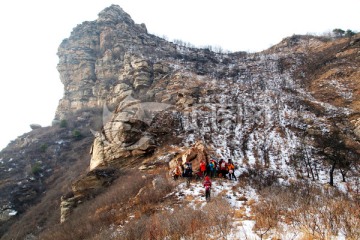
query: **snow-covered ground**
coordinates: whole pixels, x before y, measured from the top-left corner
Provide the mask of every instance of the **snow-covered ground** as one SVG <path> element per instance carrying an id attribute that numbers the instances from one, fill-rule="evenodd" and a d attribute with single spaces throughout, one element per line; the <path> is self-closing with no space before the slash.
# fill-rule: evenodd
<path id="1" fill-rule="evenodd" d="M 251 209 L 247 202 L 255 202 L 258 200 L 258 196 L 255 191 L 255 190 L 250 187 L 242 188 L 238 187 L 238 181 L 219 178 L 212 180 L 211 199 L 222 198 L 227 200 L 234 211 L 242 211 L 242 217 L 240 218 L 235 217 L 232 222 L 232 227 L 227 239 L 261 239 L 252 231 L 255 221 L 251 220 Z M 205 191 L 201 181 L 192 181 L 189 187 L 187 187 L 185 182 L 180 183 L 177 188 L 175 195 L 184 203 L 197 209 L 203 208 L 207 203 L 205 197 Z"/>
<path id="2" fill-rule="evenodd" d="M 255 223 L 254 216 L 252 212 L 252 205 L 258 203 L 261 198 L 258 194 L 257 191 L 248 184 L 243 184 L 238 180 L 232 180 L 221 178 L 214 178 L 212 181 L 211 201 L 215 201 L 220 198 L 226 200 L 234 213 L 230 230 L 226 238 L 227 239 L 252 239 L 254 240 L 261 239 L 254 227 Z M 180 203 L 198 210 L 200 210 L 206 206 L 205 191 L 201 180 L 196 181 L 192 179 L 190 186 L 188 187 L 184 179 L 177 180 L 178 185 L 174 193 Z M 299 229 L 282 221 L 279 221 L 279 224 L 275 231 L 269 231 L 267 237 L 268 238 L 263 237 L 262 239 L 270 239 L 272 237 L 276 237 L 276 239 L 291 239 L 296 240 L 303 239 L 305 233 L 299 232 Z M 347 192 L 346 182 L 335 185 L 342 191 Z M 279 178 L 278 183 L 283 185 L 287 185 L 289 181 Z M 334 239 L 346 239 L 341 232 Z M 247 170 L 237 170 L 236 175 L 238 176 Z M 325 172 L 320 172 L 321 176 L 320 179 L 326 179 Z M 326 182 L 319 181 L 318 184 L 321 185 Z"/>

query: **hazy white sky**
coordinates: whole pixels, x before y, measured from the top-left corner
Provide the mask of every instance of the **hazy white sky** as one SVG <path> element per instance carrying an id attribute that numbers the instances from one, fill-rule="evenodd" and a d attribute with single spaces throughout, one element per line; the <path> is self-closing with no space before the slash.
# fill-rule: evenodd
<path id="1" fill-rule="evenodd" d="M 300 1 L 278 0 L 172 0 L 70 0 L 16 0 L 12 1 L 1 1 L 0 6 L 0 105 L 1 109 L 0 136 L 0 149 L 6 146 L 9 141 L 30 130 L 29 124 L 36 123 L 46 126 L 50 125 L 55 113 L 58 100 L 62 97 L 63 89 L 56 67 L 58 60 L 56 53 L 59 45 L 63 39 L 68 37 L 75 26 L 85 21 L 91 21 L 96 19 L 99 12 L 112 4 L 118 4 L 130 15 L 136 23 L 145 23 L 149 32 L 161 36 L 166 36 L 169 40 L 180 39 L 198 46 L 212 45 L 220 46 L 224 49 L 234 51 L 259 51 L 265 49 L 278 42 L 285 37 L 295 34 L 318 33 L 328 32 L 335 28 L 350 29 L 359 31 L 360 16 L 358 12 L 360 8 L 360 0 L 304 0 Z"/>

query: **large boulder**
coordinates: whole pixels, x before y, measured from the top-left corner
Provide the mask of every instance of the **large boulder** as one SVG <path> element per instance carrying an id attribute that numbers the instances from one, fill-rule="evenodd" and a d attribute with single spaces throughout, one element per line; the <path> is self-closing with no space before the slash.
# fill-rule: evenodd
<path id="1" fill-rule="evenodd" d="M 30 128 L 33 130 L 38 129 L 43 127 L 39 124 L 30 124 Z"/>
<path id="2" fill-rule="evenodd" d="M 169 162 L 170 171 L 174 170 L 177 166 L 182 165 L 183 165 L 187 162 L 191 162 L 192 164 L 193 170 L 194 172 L 198 171 L 199 167 L 200 167 L 200 163 L 202 160 L 206 162 L 210 161 L 209 160 L 209 151 L 204 145 L 201 141 L 198 141 L 189 148 L 182 153 L 178 155 L 173 159 Z"/>

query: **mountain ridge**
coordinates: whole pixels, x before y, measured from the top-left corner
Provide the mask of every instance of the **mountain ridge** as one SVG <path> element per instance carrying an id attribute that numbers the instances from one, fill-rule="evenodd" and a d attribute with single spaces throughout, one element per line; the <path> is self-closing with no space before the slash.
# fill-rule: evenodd
<path id="1" fill-rule="evenodd" d="M 334 174 L 348 180 L 348 191 L 357 199 L 356 182 L 359 175 L 358 166 L 360 127 L 359 102 L 359 62 L 360 36 L 337 39 L 309 36 L 290 36 L 269 49 L 259 53 L 216 53 L 206 49 L 189 48 L 172 43 L 148 33 L 144 24 L 136 24 L 119 6 L 113 5 L 100 12 L 97 20 L 80 24 L 72 32 L 70 37 L 61 43 L 58 50 L 59 62 L 57 67 L 64 87 L 64 97 L 59 103 L 55 116 L 55 125 L 49 129 L 37 129 L 21 137 L 1 153 L 2 164 L 11 165 L 14 158 L 19 164 L 12 167 L 20 169 L 23 164 L 20 159 L 28 158 L 27 169 L 18 170 L 17 175 L 3 166 L 2 189 L 12 188 L 15 182 L 22 190 L 17 191 L 22 200 L 17 202 L 5 195 L 9 190 L 3 191 L 2 211 L 6 215 L 9 209 L 26 214 L 28 204 L 36 204 L 63 173 L 71 166 L 73 173 L 64 183 L 67 187 L 57 186 L 53 197 L 61 208 L 61 219 L 65 222 L 80 203 L 88 201 L 105 191 L 122 173 L 123 169 L 141 168 L 141 172 L 156 173 L 156 167 L 167 173 L 180 162 L 191 159 L 196 169 L 202 156 L 230 159 L 246 170 L 275 174 L 277 179 L 288 181 L 310 178 L 317 182 L 326 175 L 334 186 Z M 104 121 L 104 105 L 108 105 L 112 112 L 108 111 L 108 122 Z M 201 143 L 206 150 L 201 155 L 196 148 Z M 18 183 L 22 173 L 27 177 Z M 13 184 L 6 185 L 12 177 Z M 60 219 L 60 209 L 55 215 Z M 4 222 L 17 220 L 6 218 Z M 31 185 L 34 181 L 42 184 Z M 341 173 L 333 172 L 337 168 Z"/>

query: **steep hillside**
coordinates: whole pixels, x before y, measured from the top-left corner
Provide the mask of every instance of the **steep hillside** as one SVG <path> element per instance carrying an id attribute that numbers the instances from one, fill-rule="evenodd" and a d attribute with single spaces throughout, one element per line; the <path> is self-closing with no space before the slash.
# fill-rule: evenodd
<path id="1" fill-rule="evenodd" d="M 114 5 L 101 11 L 97 20 L 80 24 L 75 27 L 70 37 L 61 43 L 58 50 L 59 61 L 58 68 L 64 88 L 64 95 L 56 111 L 54 126 L 35 130 L 9 145 L 1 154 L 1 231 L 5 240 L 16 236 L 46 239 L 162 239 L 167 235 L 176 239 L 192 237 L 198 239 L 264 237 L 290 238 L 286 231 L 294 237 L 317 237 L 344 236 L 354 240 L 360 233 L 355 231 L 358 215 L 346 215 L 334 206 L 340 201 L 346 210 L 359 206 L 360 107 L 360 34 L 349 38 L 329 38 L 310 36 L 291 36 L 267 50 L 259 53 L 216 53 L 206 49 L 189 48 L 172 43 L 148 33 L 144 24 L 137 24 L 118 6 Z M 218 178 L 214 179 L 213 200 L 206 205 L 202 197 L 201 181 L 193 181 L 188 188 L 181 180 L 173 182 L 169 173 L 177 166 L 190 161 L 196 171 L 201 160 L 209 163 L 210 159 L 231 159 L 237 167 L 236 174 L 240 181 L 236 182 Z M 315 195 L 324 202 L 324 206 L 344 217 L 337 226 L 330 230 L 323 219 Z M 200 229 L 205 221 L 216 232 L 202 236 L 194 229 Z M 189 220 L 194 227 L 181 233 L 170 226 L 182 224 L 189 225 Z M 308 223 L 307 215 L 319 220 L 320 230 Z M 277 195 L 283 197 L 286 208 L 281 209 Z M 181 208 L 190 215 L 183 219 L 179 212 Z M 85 221 L 85 225 L 74 230 L 78 221 Z M 43 216 L 30 224 L 36 214 Z M 177 222 L 166 225 L 174 219 L 170 215 L 176 216 Z M 145 227 L 139 232 L 134 231 L 140 226 Z M 151 229 L 159 229 L 153 236 Z M 61 220 L 62 226 L 54 223 Z"/>
<path id="2" fill-rule="evenodd" d="M 59 205 L 61 196 L 65 192 L 69 191 L 69 183 L 76 180 L 81 173 L 85 173 L 88 168 L 89 160 L 89 149 L 93 140 L 92 134 L 88 133 L 88 128 L 81 125 L 78 121 L 77 125 L 63 123 L 63 124 L 34 130 L 21 136 L 13 142 L 10 143 L 0 154 L 0 190 L 0 204 L 1 208 L 0 229 L 1 236 L 5 232 L 12 223 L 13 227 L 12 232 L 20 234 L 33 231 L 37 225 L 46 222 L 54 224 L 59 221 L 60 215 Z M 18 224 L 19 219 L 23 219 Z"/>

